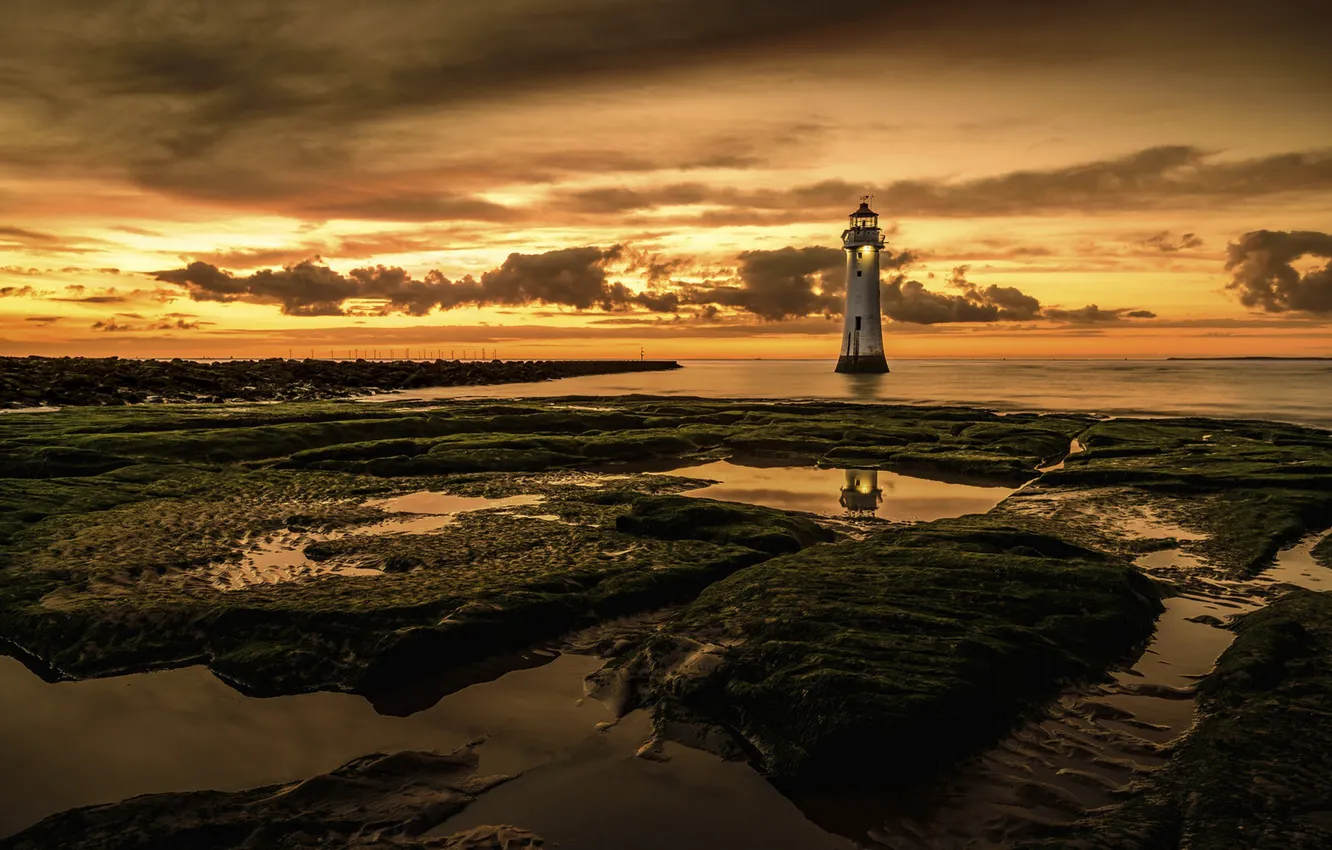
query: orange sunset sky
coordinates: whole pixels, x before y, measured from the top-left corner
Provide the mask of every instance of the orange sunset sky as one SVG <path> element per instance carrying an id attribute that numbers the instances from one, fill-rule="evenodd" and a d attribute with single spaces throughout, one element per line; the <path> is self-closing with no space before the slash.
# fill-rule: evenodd
<path id="1" fill-rule="evenodd" d="M 838 237 L 861 194 L 873 193 L 892 249 L 883 278 L 888 357 L 1123 357 L 1332 354 L 1332 55 L 1326 2 L 897 2 L 533 0 L 422 2 L 64 2 L 7 0 L 0 35 L 0 355 L 323 356 L 353 349 L 491 351 L 509 357 L 717 357 L 835 357 L 844 275 Z"/>

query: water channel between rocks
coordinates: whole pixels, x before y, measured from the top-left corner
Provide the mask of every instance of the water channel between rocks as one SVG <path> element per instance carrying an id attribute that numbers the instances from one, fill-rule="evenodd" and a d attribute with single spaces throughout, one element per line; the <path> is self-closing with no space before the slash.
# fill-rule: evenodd
<path id="1" fill-rule="evenodd" d="M 13 659 L 0 657 L 0 683 L 11 707 L 0 722 L 0 772 L 24 781 L 12 784 L 0 801 L 0 838 L 61 810 L 155 792 L 203 789 L 234 790 L 307 778 L 369 752 L 420 749 L 446 752 L 481 738 L 481 773 L 524 774 L 490 805 L 474 809 L 484 822 L 512 822 L 567 837 L 564 847 L 621 847 L 628 835 L 642 848 L 709 845 L 718 835 L 770 848 L 849 847 L 825 834 L 747 766 L 671 745 L 671 762 L 646 761 L 633 755 L 650 734 L 648 718 L 640 711 L 617 722 L 601 703 L 584 697 L 583 678 L 602 662 L 584 655 L 529 651 L 511 663 L 521 668 L 443 696 L 432 706 L 406 717 L 380 714 L 361 696 L 322 693 L 262 699 L 241 696 L 200 667 L 73 682 L 46 684 Z M 420 694 L 388 694 L 381 709 L 420 702 Z M 754 823 L 743 812 L 763 817 Z"/>
<path id="2" fill-rule="evenodd" d="M 812 820 L 832 832 L 854 838 L 858 847 L 908 850 L 994 850 L 1031 837 L 1033 826 L 1072 821 L 1094 808 L 1109 805 L 1132 780 L 1166 763 L 1165 746 L 1189 730 L 1194 720 L 1194 688 L 1233 640 L 1233 633 L 1221 627 L 1232 618 L 1263 607 L 1283 584 L 1318 590 L 1332 589 L 1332 572 L 1313 561 L 1314 537 L 1281 552 L 1272 567 L 1248 582 L 1199 577 L 1207 572 L 1204 561 L 1178 546 L 1142 555 L 1136 561 L 1140 568 L 1167 581 L 1188 578 L 1180 595 L 1168 598 L 1148 647 L 1129 665 L 1112 673 L 1112 681 L 1071 690 L 999 743 L 942 780 L 903 792 L 858 792 L 802 795 L 795 800 Z M 1144 538 L 1170 537 L 1187 545 L 1204 537 L 1146 515 L 1133 530 Z"/>

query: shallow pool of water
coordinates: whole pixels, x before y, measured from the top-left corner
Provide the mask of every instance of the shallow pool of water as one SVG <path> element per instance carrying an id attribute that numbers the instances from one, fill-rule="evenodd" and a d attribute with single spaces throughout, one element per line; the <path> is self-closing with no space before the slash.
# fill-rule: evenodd
<path id="1" fill-rule="evenodd" d="M 664 473 L 692 478 L 713 480 L 718 483 L 687 492 L 683 495 L 760 505 L 785 510 L 807 512 L 829 516 L 858 515 L 897 521 L 926 521 L 988 511 L 1014 491 L 1008 487 L 949 482 L 877 470 L 826 469 L 816 467 L 770 466 L 747 466 L 728 459 L 697 466 L 675 468 Z"/>
<path id="2" fill-rule="evenodd" d="M 532 505 L 544 500 L 540 495 L 524 494 L 500 498 L 467 497 L 432 491 L 419 491 L 393 497 L 368 501 L 366 505 L 390 513 L 401 513 L 407 516 L 325 533 L 297 532 L 290 531 L 278 532 L 248 541 L 246 553 L 240 561 L 212 564 L 203 570 L 203 577 L 217 590 L 234 591 L 260 584 L 269 584 L 339 576 L 377 576 L 383 573 L 379 569 L 341 560 L 311 561 L 303 553 L 308 544 L 355 536 L 430 533 L 454 524 L 459 513 Z"/>
<path id="3" fill-rule="evenodd" d="M 210 789 L 234 790 L 307 778 L 374 751 L 452 750 L 480 738 L 481 773 L 522 774 L 517 779 L 487 794 L 442 827 L 442 835 L 483 823 L 518 823 L 562 847 L 650 850 L 691 846 L 759 846 L 781 850 L 849 848 L 849 844 L 819 829 L 748 766 L 668 743 L 666 762 L 634 757 L 651 733 L 646 715 L 639 711 L 616 724 L 604 705 L 585 696 L 584 677 L 602 663 L 591 656 L 530 652 L 461 669 L 376 698 L 374 705 L 354 695 L 320 693 L 261 699 L 241 696 L 200 667 L 48 685 L 11 658 L 0 657 L 0 688 L 8 706 L 0 720 L 0 775 L 23 778 L 0 795 L 0 839 L 58 811 L 155 792 Z"/>
<path id="4" fill-rule="evenodd" d="M 433 491 L 419 491 L 388 498 L 369 501 L 365 505 L 389 512 L 395 512 L 432 515 L 452 515 L 479 510 L 531 505 L 542 501 L 542 496 L 526 494 L 500 498 L 468 497 Z"/>
<path id="5" fill-rule="evenodd" d="M 6 710 L 0 718 L 0 775 L 23 780 L 6 783 L 6 793 L 0 796 L 0 837 L 54 812 L 153 792 L 205 789 L 233 790 L 305 778 L 370 752 L 425 748 L 448 752 L 478 737 L 490 736 L 481 750 L 486 773 L 516 772 L 559 757 L 611 716 L 598 702 L 583 699 L 582 677 L 600 665 L 599 659 L 574 655 L 550 656 L 541 664 L 448 694 L 427 709 L 406 717 L 381 715 L 362 696 L 319 693 L 260 699 L 240 695 L 200 667 L 73 682 L 45 683 L 12 658 L 0 657 L 0 693 L 5 694 Z"/>

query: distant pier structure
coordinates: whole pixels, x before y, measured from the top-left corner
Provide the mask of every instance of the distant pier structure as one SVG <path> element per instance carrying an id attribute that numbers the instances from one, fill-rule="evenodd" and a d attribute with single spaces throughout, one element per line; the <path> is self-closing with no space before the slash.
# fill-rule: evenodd
<path id="1" fill-rule="evenodd" d="M 889 371 L 884 351 L 881 324 L 879 276 L 880 272 L 880 254 L 885 245 L 884 235 L 878 224 L 878 215 L 870 207 L 871 196 L 863 196 L 858 210 L 850 214 L 850 226 L 841 234 L 847 259 L 846 305 L 844 315 L 844 330 L 836 373 L 885 373 Z"/>

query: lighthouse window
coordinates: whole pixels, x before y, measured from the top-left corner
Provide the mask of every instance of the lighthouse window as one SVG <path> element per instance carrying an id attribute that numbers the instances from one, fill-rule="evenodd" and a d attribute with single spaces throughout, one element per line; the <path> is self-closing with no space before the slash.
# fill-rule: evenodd
<path id="1" fill-rule="evenodd" d="M 863 271 L 861 270 L 857 270 L 857 277 L 862 277 L 863 275 Z"/>
<path id="2" fill-rule="evenodd" d="M 857 331 L 861 330 L 862 317 L 858 316 L 855 319 L 855 328 Z"/>

